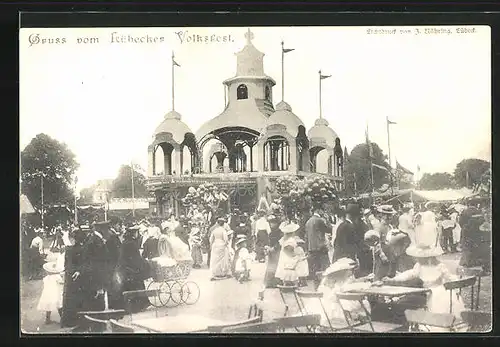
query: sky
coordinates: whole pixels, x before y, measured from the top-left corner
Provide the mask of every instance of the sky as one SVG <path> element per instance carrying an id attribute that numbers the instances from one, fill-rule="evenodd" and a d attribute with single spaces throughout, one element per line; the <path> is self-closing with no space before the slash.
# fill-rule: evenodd
<path id="1" fill-rule="evenodd" d="M 457 33 L 456 27 L 446 27 L 450 33 L 425 34 L 425 27 L 383 27 L 387 30 L 396 29 L 396 34 L 368 34 L 369 27 L 252 27 L 254 46 L 265 54 L 264 71 L 278 82 L 273 91 L 274 105 L 281 101 L 281 41 L 293 51 L 285 55 L 285 99 L 309 130 L 319 116 L 318 70 L 332 77 L 322 82 L 322 112 L 349 151 L 356 145 L 365 141 L 365 129 L 368 123 L 370 140 L 377 143 L 386 154 L 388 149 L 386 117 L 397 124 L 390 127 L 391 160 L 415 172 L 420 167 L 420 173 L 452 172 L 459 161 L 466 158 L 491 159 L 491 36 L 489 27 L 476 26 L 473 33 Z M 45 133 L 69 146 L 80 165 L 78 172 L 78 189 L 93 185 L 97 180 L 116 177 L 119 167 L 132 161 L 147 169 L 147 147 L 151 143 L 154 130 L 172 108 L 171 52 L 180 66 L 175 73 L 175 109 L 193 132 L 224 110 L 224 89 L 221 81 L 236 75 L 236 53 L 244 46 L 246 27 L 235 28 L 124 28 L 20 29 L 20 151 L 39 133 Z M 226 42 L 187 42 L 191 35 L 212 36 Z M 145 38 L 142 43 L 116 42 L 118 37 Z M 409 29 L 410 33 L 401 33 L 399 29 Z M 85 39 L 94 43 L 82 43 Z"/>

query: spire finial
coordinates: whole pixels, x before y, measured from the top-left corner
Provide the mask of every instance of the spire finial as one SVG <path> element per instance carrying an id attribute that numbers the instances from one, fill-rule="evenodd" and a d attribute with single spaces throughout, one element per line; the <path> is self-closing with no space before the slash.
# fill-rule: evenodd
<path id="1" fill-rule="evenodd" d="M 245 37 L 247 40 L 247 44 L 251 44 L 252 39 L 253 41 L 254 35 L 251 31 L 249 27 L 246 34 L 245 32 Z"/>

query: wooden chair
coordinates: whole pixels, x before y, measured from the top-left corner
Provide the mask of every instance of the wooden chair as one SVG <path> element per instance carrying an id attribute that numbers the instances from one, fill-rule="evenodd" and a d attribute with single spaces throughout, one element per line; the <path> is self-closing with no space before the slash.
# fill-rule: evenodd
<path id="1" fill-rule="evenodd" d="M 132 327 L 118 322 L 118 321 L 111 319 L 110 318 L 109 324 L 110 322 L 111 332 L 114 333 L 134 333 L 135 331 L 136 330 Z"/>
<path id="2" fill-rule="evenodd" d="M 84 315 L 84 317 L 85 327 L 88 332 L 108 332 L 108 320 L 103 320 L 91 317 L 87 315 Z"/>
<path id="3" fill-rule="evenodd" d="M 366 295 L 357 293 L 336 293 L 338 302 L 344 314 L 345 320 L 347 324 L 349 329 L 353 332 L 374 332 L 383 333 L 396 331 L 402 327 L 402 325 L 398 324 L 389 323 L 383 322 L 372 321 L 370 312 L 368 310 L 365 306 L 364 302 Z M 352 312 L 347 309 L 342 305 L 342 301 L 352 302 L 356 302 L 360 305 L 362 309 L 364 314 L 363 319 L 356 323 L 352 316 Z"/>
<path id="4" fill-rule="evenodd" d="M 492 327 L 492 314 L 488 312 L 478 311 L 465 311 L 460 313 L 463 321 L 468 325 L 468 332 L 487 332 L 491 331 Z"/>
<path id="5" fill-rule="evenodd" d="M 264 323 L 249 324 L 235 327 L 230 327 L 223 329 L 222 333 L 274 333 L 278 332 L 278 326 L 276 322 L 268 322 Z"/>
<path id="6" fill-rule="evenodd" d="M 481 289 L 481 280 L 484 273 L 484 271 L 482 267 L 475 267 L 469 268 L 463 267 L 459 267 L 457 271 L 461 279 L 464 277 L 468 277 L 475 276 L 477 280 L 477 284 L 475 308 L 471 306 L 471 310 L 479 310 L 480 297 Z M 461 294 L 461 292 L 459 289 L 459 293 Z"/>
<path id="7" fill-rule="evenodd" d="M 298 286 L 288 286 L 278 285 L 277 287 L 279 290 L 280 296 L 285 307 L 285 311 L 283 315 L 283 316 L 287 316 L 287 315 L 290 310 L 290 306 L 286 298 L 287 297 L 291 295 L 293 296 L 294 300 L 300 311 L 302 314 L 302 311 L 300 303 L 296 293 L 297 289 L 298 291 Z"/>
<path id="8" fill-rule="evenodd" d="M 262 305 L 264 298 L 264 291 L 260 291 L 258 299 L 250 306 L 248 315 L 248 319 L 250 319 L 258 316 L 263 317 L 263 309 Z"/>
<path id="9" fill-rule="evenodd" d="M 279 330 L 285 333 L 287 329 L 294 329 L 298 332 L 300 332 L 299 328 L 305 327 L 308 332 L 314 332 L 314 328 L 320 326 L 321 315 L 317 314 L 310 315 L 306 315 L 292 316 L 276 318 L 274 320 L 278 325 Z"/>
<path id="10" fill-rule="evenodd" d="M 210 333 L 221 333 L 224 329 L 229 328 L 243 326 L 251 324 L 260 323 L 262 322 L 262 316 L 256 316 L 256 317 L 242 321 L 233 323 L 223 324 L 225 325 L 209 326 L 207 327 L 207 331 Z"/>
<path id="11" fill-rule="evenodd" d="M 474 286 L 476 282 L 476 277 L 472 276 L 461 279 L 447 282 L 443 284 L 445 289 L 449 291 L 449 312 L 451 315 L 453 308 L 452 309 L 453 295 L 453 291 L 458 289 L 460 295 L 462 289 L 469 287 L 471 288 L 471 309 L 473 310 L 475 306 L 474 295 Z"/>
<path id="12" fill-rule="evenodd" d="M 123 295 L 125 303 L 126 310 L 127 312 L 130 316 L 130 321 L 132 321 L 133 314 L 131 304 L 134 299 L 143 298 L 147 298 L 149 301 L 149 298 L 154 297 L 158 297 L 159 293 L 159 289 L 149 289 L 145 290 L 141 290 L 127 291 L 123 292 Z M 155 317 L 158 317 L 158 310 L 157 306 L 153 305 L 155 309 Z"/>
<path id="13" fill-rule="evenodd" d="M 327 312 L 324 306 L 322 301 L 323 293 L 319 292 L 308 291 L 302 290 L 297 290 L 295 293 L 299 301 L 300 310 L 303 315 L 316 314 L 324 314 L 328 322 L 328 326 L 320 326 L 320 328 L 325 329 L 331 331 L 337 331 L 338 329 L 334 325 Z M 317 304 L 321 305 L 319 310 L 312 310 L 311 308 L 317 306 Z"/>
<path id="14" fill-rule="evenodd" d="M 410 332 L 423 331 L 430 331 L 429 327 L 433 327 L 442 328 L 453 332 L 456 319 L 454 315 L 450 314 L 438 313 L 433 313 L 428 311 L 422 310 L 405 310 L 405 316 L 408 323 Z"/>

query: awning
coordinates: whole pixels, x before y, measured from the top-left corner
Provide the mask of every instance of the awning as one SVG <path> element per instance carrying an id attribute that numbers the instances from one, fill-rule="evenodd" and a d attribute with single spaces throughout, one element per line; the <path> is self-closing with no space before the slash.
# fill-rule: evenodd
<path id="1" fill-rule="evenodd" d="M 456 189 L 430 190 L 411 190 L 407 191 L 402 194 L 392 198 L 385 202 L 389 202 L 395 199 L 406 202 L 412 201 L 421 202 L 429 201 L 444 202 L 451 202 L 460 200 L 473 195 L 472 191 L 468 189 L 465 188 L 461 189 Z"/>
<path id="2" fill-rule="evenodd" d="M 31 203 L 27 197 L 25 195 L 21 194 L 20 197 L 20 210 L 21 214 L 30 214 L 35 213 L 35 211 Z"/>

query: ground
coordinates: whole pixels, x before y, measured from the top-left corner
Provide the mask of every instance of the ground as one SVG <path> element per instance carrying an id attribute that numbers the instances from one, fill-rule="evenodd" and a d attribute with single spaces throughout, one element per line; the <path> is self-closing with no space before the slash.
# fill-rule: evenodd
<path id="1" fill-rule="evenodd" d="M 210 281 L 210 273 L 206 265 L 201 269 L 193 269 L 189 276 L 189 280 L 197 283 L 200 289 L 200 297 L 198 302 L 192 305 L 182 305 L 175 307 L 164 307 L 159 309 L 159 315 L 167 315 L 188 314 L 199 315 L 227 321 L 235 321 L 247 319 L 250 305 L 257 300 L 258 293 L 263 287 L 263 278 L 266 264 L 254 263 L 251 270 L 251 281 L 239 284 L 234 278 L 216 281 Z M 27 333 L 34 332 L 57 332 L 59 328 L 59 317 L 57 312 L 52 313 L 54 324 L 44 325 L 44 313 L 37 311 L 36 307 L 42 288 L 42 280 L 25 281 L 21 282 L 21 326 L 23 331 Z M 264 311 L 265 319 L 282 316 L 284 312 L 284 306 L 277 289 L 266 289 L 265 294 L 266 310 Z M 491 312 L 492 288 L 491 276 L 481 278 L 480 310 Z M 457 269 L 460 253 L 443 255 L 441 259 L 453 273 Z M 154 311 L 150 310 L 134 316 L 134 319 L 154 317 Z M 462 291 L 466 305 L 470 305 L 470 290 Z M 48 255 L 49 261 L 55 255 Z"/>

